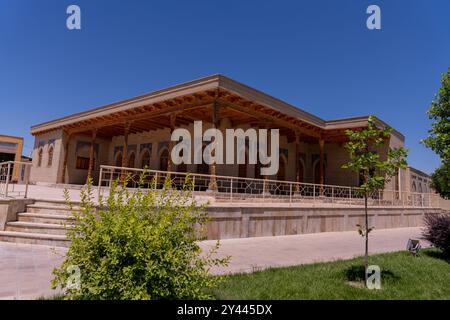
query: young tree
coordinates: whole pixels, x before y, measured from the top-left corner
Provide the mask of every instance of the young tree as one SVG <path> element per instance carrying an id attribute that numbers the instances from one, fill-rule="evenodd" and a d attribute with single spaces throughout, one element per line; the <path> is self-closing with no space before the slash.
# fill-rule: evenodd
<path id="1" fill-rule="evenodd" d="M 349 162 L 342 167 L 349 169 L 361 175 L 363 179 L 360 189 L 361 194 L 364 198 L 365 210 L 365 226 L 357 225 L 360 236 L 365 237 L 365 254 L 364 258 L 365 276 L 366 283 L 367 283 L 368 253 L 369 234 L 374 228 L 369 227 L 368 214 L 368 199 L 372 194 L 384 189 L 385 185 L 392 177 L 396 175 L 399 169 L 406 167 L 407 164 L 405 159 L 407 155 L 407 150 L 402 147 L 391 149 L 387 152 L 386 160 L 382 160 L 378 151 L 388 142 L 393 128 L 378 128 L 375 116 L 370 116 L 368 120 L 368 124 L 366 128 L 360 131 L 347 130 L 346 133 L 349 139 L 349 143 L 346 143 L 346 147 L 349 152 L 350 158 Z"/>
<path id="2" fill-rule="evenodd" d="M 432 127 L 429 131 L 429 136 L 425 139 L 421 141 L 441 157 L 442 165 L 433 175 L 433 186 L 438 193 L 442 196 L 448 198 L 450 193 L 450 186 L 448 176 L 444 176 L 450 171 L 450 70 L 448 72 L 442 75 L 441 86 L 438 93 L 432 102 L 428 112 L 429 117 L 433 122 Z"/>

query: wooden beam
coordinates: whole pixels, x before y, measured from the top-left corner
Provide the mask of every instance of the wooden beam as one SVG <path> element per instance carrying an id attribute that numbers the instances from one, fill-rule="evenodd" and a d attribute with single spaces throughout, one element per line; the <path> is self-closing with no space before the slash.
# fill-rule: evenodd
<path id="1" fill-rule="evenodd" d="M 291 122 L 274 117 L 269 115 L 265 113 L 256 111 L 247 107 L 241 106 L 237 104 L 226 101 L 221 101 L 222 106 L 246 113 L 251 115 L 257 118 L 266 120 L 271 121 L 275 124 L 291 129 L 295 131 L 300 131 L 310 136 L 318 138 L 321 136 L 321 133 L 314 130 L 303 128 L 299 125 L 296 125 Z"/>
<path id="2" fill-rule="evenodd" d="M 124 125 L 124 134 L 123 132 L 124 138 L 124 143 L 122 155 L 122 168 L 125 167 L 127 167 L 128 149 L 128 135 L 130 130 L 131 122 L 125 122 Z M 121 175 L 121 181 L 123 182 L 125 179 L 125 172 L 126 171 L 122 170 Z"/>
<path id="3" fill-rule="evenodd" d="M 67 183 L 66 176 L 68 161 L 69 149 L 70 143 L 72 136 L 71 134 L 67 134 L 66 132 L 67 139 L 65 143 L 64 152 L 64 158 L 62 172 L 62 178 L 61 180 L 63 184 L 65 184 Z"/>
<path id="4" fill-rule="evenodd" d="M 167 170 L 168 172 L 172 172 L 173 170 L 173 165 L 171 157 L 172 151 L 175 144 L 175 141 L 172 141 L 171 136 L 172 138 L 172 134 L 176 127 L 176 121 L 177 115 L 176 113 L 172 113 L 169 117 L 170 127 L 170 137 L 168 154 L 167 163 Z"/>
<path id="5" fill-rule="evenodd" d="M 206 108 L 211 106 L 213 104 L 209 103 L 209 104 L 190 105 L 180 106 L 178 105 L 156 111 L 149 113 L 142 113 L 121 117 L 117 119 L 102 122 L 100 121 L 93 120 L 92 125 L 83 125 L 80 127 L 73 127 L 73 125 L 67 126 L 68 130 L 72 134 L 89 130 L 94 129 L 94 123 L 97 128 L 117 124 L 121 122 L 131 122 L 137 120 L 147 120 L 152 119 L 158 117 L 170 115 L 171 113 L 179 111 L 184 111 L 193 110 L 201 108 Z"/>
<path id="6" fill-rule="evenodd" d="M 94 158 L 95 148 L 95 144 L 97 133 L 97 129 L 93 129 L 92 132 L 91 143 L 90 148 L 89 161 L 89 165 L 87 179 L 86 183 L 88 183 L 91 178 L 92 178 L 92 174 L 94 167 Z"/>
<path id="7" fill-rule="evenodd" d="M 319 141 L 320 153 L 320 172 L 319 170 L 320 176 L 321 194 L 323 193 L 324 177 L 324 146 L 325 142 L 324 139 L 320 139 Z"/>
<path id="8" fill-rule="evenodd" d="M 210 191 L 217 191 L 216 170 L 216 160 L 212 163 L 211 163 L 209 167 L 210 171 L 210 179 L 208 187 L 209 192 Z M 212 118 L 211 120 L 212 126 L 215 130 L 219 125 L 219 106 L 217 102 L 216 101 L 212 107 Z M 211 155 L 214 157 L 216 156 L 217 141 L 214 140 L 213 142 L 216 146 L 213 151 Z"/>

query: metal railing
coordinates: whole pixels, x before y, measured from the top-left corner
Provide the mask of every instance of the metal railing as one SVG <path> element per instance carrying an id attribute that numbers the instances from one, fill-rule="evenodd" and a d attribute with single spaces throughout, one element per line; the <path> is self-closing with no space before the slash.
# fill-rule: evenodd
<path id="1" fill-rule="evenodd" d="M 114 181 L 123 179 L 127 175 L 127 188 L 151 188 L 162 189 L 166 178 L 169 177 L 172 188 L 181 189 L 188 174 L 193 185 L 194 195 L 206 195 L 213 196 L 216 202 L 248 202 L 252 201 L 267 202 L 312 203 L 351 205 L 364 205 L 364 197 L 361 193 L 361 189 L 356 187 L 325 185 L 266 179 L 259 179 L 191 173 L 173 172 L 109 166 L 103 165 L 100 168 L 98 188 L 98 196 L 103 195 L 104 191 L 109 189 Z M 416 207 L 439 207 L 439 196 L 435 194 L 414 193 L 403 191 L 384 190 L 370 195 L 367 203 L 371 206 L 393 206 Z M 145 179 L 141 185 L 139 184 L 141 174 L 145 171 Z"/>
<path id="2" fill-rule="evenodd" d="M 11 196 L 18 197 L 22 197 L 27 198 L 29 182 L 29 178 L 32 162 L 26 162 L 8 161 L 0 163 L 0 198 L 7 198 Z M 25 186 L 24 190 L 16 188 L 17 184 Z"/>

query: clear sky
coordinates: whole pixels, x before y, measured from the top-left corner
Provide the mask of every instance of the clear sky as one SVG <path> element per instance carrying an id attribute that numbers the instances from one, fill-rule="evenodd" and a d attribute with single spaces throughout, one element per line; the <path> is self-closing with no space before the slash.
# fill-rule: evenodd
<path id="1" fill-rule="evenodd" d="M 450 0 L 413 1 L 407 0 L 276 1 L 212 0 L 173 1 L 63 0 L 0 0 L 0 133 L 25 137 L 25 154 L 29 155 L 35 140 L 29 133 L 32 125 L 215 73 L 221 73 L 274 96 L 325 119 L 330 119 L 375 114 L 405 135 L 407 146 L 410 150 L 409 164 L 427 172 L 433 171 L 439 164 L 439 158 L 418 143 L 420 139 L 426 137 L 430 124 L 426 111 L 440 85 L 440 76 L 450 65 Z M 82 14 L 82 31 L 69 31 L 66 27 L 66 9 L 71 4 L 80 5 Z M 366 27 L 366 9 L 372 3 L 381 7 L 382 29 L 370 31 Z"/>

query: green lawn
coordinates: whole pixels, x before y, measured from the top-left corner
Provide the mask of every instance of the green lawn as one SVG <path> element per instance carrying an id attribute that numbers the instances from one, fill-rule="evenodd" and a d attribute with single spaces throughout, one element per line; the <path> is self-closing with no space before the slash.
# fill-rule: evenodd
<path id="1" fill-rule="evenodd" d="M 444 259 L 438 250 L 432 249 L 421 250 L 419 257 L 414 257 L 408 252 L 402 252 L 374 255 L 370 257 L 370 264 L 380 266 L 382 272 L 381 283 L 381 290 L 369 290 L 361 286 L 363 281 L 358 281 L 361 271 L 362 258 L 325 263 L 267 270 L 248 274 L 240 274 L 227 276 L 219 288 L 215 289 L 213 293 L 217 299 L 450 299 L 450 262 Z"/>

